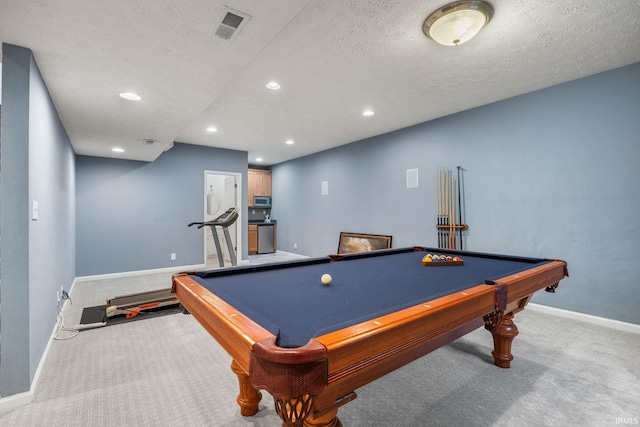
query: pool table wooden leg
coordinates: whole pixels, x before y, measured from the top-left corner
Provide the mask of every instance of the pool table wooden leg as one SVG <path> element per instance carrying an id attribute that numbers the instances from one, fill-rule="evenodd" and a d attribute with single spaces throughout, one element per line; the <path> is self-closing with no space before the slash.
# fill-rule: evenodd
<path id="1" fill-rule="evenodd" d="M 490 331 L 493 337 L 494 345 L 494 349 L 492 353 L 495 365 L 502 368 L 509 368 L 511 360 L 513 360 L 513 356 L 511 352 L 512 342 L 514 338 L 518 335 L 518 331 L 517 327 L 513 321 L 514 316 L 513 312 L 503 314 L 499 312 L 495 312 L 490 315 L 485 316 L 485 328 Z"/>
<path id="2" fill-rule="evenodd" d="M 262 398 L 262 395 L 260 391 L 256 390 L 251 386 L 249 376 L 239 364 L 233 359 L 231 366 L 232 371 L 238 376 L 240 394 L 237 397 L 237 402 L 241 409 L 241 416 L 254 416 L 258 411 L 258 405 Z"/>

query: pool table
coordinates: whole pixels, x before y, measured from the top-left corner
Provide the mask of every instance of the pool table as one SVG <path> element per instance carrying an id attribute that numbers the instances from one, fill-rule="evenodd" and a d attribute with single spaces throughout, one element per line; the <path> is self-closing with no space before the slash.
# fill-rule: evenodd
<path id="1" fill-rule="evenodd" d="M 274 396 L 276 411 L 283 421 L 283 426 L 342 426 L 337 416 L 338 408 L 356 397 L 356 389 L 484 325 L 492 333 L 494 344 L 492 353 L 496 366 L 508 369 L 512 359 L 511 344 L 518 331 L 513 321 L 514 314 L 522 310 L 536 291 L 543 289 L 553 292 L 561 279 L 568 275 L 565 261 L 477 253 L 420 247 L 412 247 L 305 259 L 300 261 L 230 268 L 174 275 L 172 289 L 180 302 L 232 357 L 231 369 L 238 376 L 240 392 L 237 399 L 242 416 L 251 416 L 257 412 L 262 389 Z M 423 265 L 421 261 L 428 252 L 462 257 L 463 265 Z M 325 272 L 332 276 L 332 282 L 325 286 L 320 279 Z"/>

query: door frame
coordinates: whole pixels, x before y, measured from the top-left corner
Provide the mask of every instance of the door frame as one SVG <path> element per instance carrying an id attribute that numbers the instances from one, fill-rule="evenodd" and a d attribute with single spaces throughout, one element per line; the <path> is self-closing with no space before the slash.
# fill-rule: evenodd
<path id="1" fill-rule="evenodd" d="M 238 218 L 236 222 L 237 226 L 236 249 L 236 254 L 237 264 L 240 265 L 242 261 L 243 247 L 243 243 L 245 240 L 245 227 L 242 226 L 243 222 L 244 213 L 243 211 L 242 200 L 244 200 L 242 174 L 240 173 L 226 171 L 208 170 L 204 170 L 203 179 L 203 218 L 206 218 L 207 200 L 207 194 L 208 190 L 207 185 L 207 175 L 217 175 L 234 176 L 236 179 L 236 205 L 238 208 Z M 203 248 L 204 260 L 205 266 L 207 262 L 207 234 L 204 233 Z"/>

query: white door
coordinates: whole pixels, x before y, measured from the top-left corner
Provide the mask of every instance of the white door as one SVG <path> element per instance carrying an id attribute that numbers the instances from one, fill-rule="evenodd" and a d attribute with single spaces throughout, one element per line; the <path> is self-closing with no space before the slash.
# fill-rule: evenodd
<path id="1" fill-rule="evenodd" d="M 205 221 L 210 221 L 216 219 L 230 208 L 235 207 L 241 208 L 238 204 L 237 177 L 233 175 L 226 174 L 222 172 L 207 172 L 205 186 Z M 212 233 L 211 228 L 207 226 L 206 235 L 206 264 L 207 268 L 215 268 L 219 266 L 218 256 Z M 231 258 L 229 255 L 228 247 L 222 227 L 215 227 L 219 241 L 222 250 L 225 267 L 231 266 Z M 238 220 L 228 228 L 233 248 L 235 248 L 237 258 L 238 239 L 237 226 Z"/>

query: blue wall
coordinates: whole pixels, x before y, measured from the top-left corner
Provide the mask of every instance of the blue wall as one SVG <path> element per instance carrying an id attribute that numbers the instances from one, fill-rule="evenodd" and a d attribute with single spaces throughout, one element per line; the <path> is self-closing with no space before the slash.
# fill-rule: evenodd
<path id="1" fill-rule="evenodd" d="M 455 170 L 459 164 L 468 170 L 465 175 L 469 250 L 565 259 L 568 263 L 571 277 L 564 280 L 557 294 L 537 293 L 534 302 L 574 311 L 640 324 L 640 312 L 637 307 L 640 284 L 640 264 L 637 260 L 640 244 L 640 167 L 640 63 L 542 90 L 273 166 L 273 218 L 278 220 L 278 248 L 303 254 L 317 256 L 336 252 L 340 231 L 393 235 L 393 247 L 417 245 L 437 246 L 435 178 L 439 166 Z M 406 169 L 419 168 L 419 188 L 406 188 Z M 329 195 L 321 196 L 321 181 L 329 181 Z"/>
<path id="2" fill-rule="evenodd" d="M 247 152 L 176 143 L 174 147 L 162 155 L 152 163 L 82 156 L 77 156 L 77 276 L 85 276 L 204 264 L 204 229 L 188 228 L 186 224 L 203 220 L 204 206 L 204 171 L 209 170 L 242 173 L 243 195 L 247 190 Z M 176 261 L 170 261 L 170 253 L 177 253 Z M 246 197 L 243 197 L 242 211 L 246 212 Z M 243 248 L 245 259 L 247 249 L 245 244 Z M 243 219 L 245 230 L 247 220 Z"/>
<path id="3" fill-rule="evenodd" d="M 0 161 L 1 187 L 0 212 L 1 222 L 0 295 L 2 307 L 0 314 L 1 357 L 0 364 L 0 392 L 3 397 L 28 391 L 55 324 L 57 312 L 56 293 L 62 285 L 68 292 L 75 277 L 75 182 L 74 153 L 30 50 L 16 46 L 3 44 L 2 93 L 2 137 Z M 31 204 L 34 199 L 39 202 L 39 216 L 37 220 L 31 220 Z"/>

